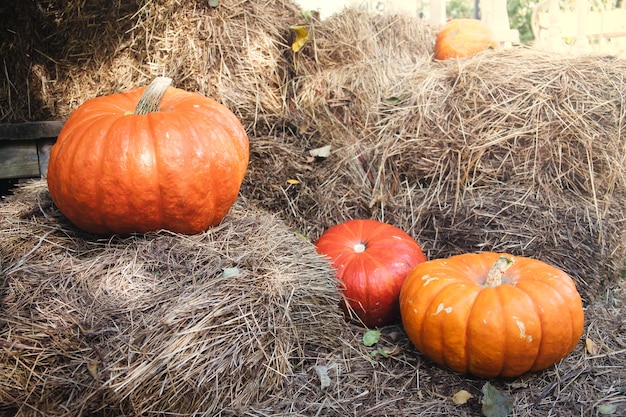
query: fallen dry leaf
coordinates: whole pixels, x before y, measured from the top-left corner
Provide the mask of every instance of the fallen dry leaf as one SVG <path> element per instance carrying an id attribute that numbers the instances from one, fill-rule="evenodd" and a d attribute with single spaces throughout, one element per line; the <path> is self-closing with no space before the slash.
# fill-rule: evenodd
<path id="1" fill-rule="evenodd" d="M 457 405 L 461 405 L 466 404 L 468 400 L 472 398 L 473 396 L 472 394 L 465 390 L 461 390 L 457 392 L 452 396 L 452 401 Z"/>
<path id="2" fill-rule="evenodd" d="M 309 39 L 309 34 L 308 29 L 304 26 L 292 26 L 289 28 L 296 33 L 296 38 L 292 44 L 292 49 L 295 53 L 302 49 Z"/>
<path id="3" fill-rule="evenodd" d="M 328 371 L 328 367 L 326 366 L 319 366 L 315 365 L 314 368 L 320 380 L 320 384 L 321 388 L 325 388 L 329 386 L 330 386 L 331 382 L 330 375 L 329 377 Z"/>
<path id="4" fill-rule="evenodd" d="M 595 356 L 599 354 L 599 350 L 600 350 L 599 346 L 590 338 L 586 338 L 585 340 L 585 344 L 586 350 L 590 355 Z"/>
<path id="5" fill-rule="evenodd" d="M 331 151 L 331 147 L 330 145 L 326 145 L 319 148 L 313 149 L 309 151 L 309 154 L 313 157 L 322 158 L 326 158 L 330 156 Z"/>

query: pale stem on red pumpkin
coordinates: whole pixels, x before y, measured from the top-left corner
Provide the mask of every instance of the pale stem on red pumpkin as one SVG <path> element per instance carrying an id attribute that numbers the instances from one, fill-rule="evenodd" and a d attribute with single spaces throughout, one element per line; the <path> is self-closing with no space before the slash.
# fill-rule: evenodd
<path id="1" fill-rule="evenodd" d="M 141 115 L 159 111 L 159 106 L 165 92 L 172 82 L 172 79 L 168 77 L 156 77 L 145 90 L 136 107 L 134 114 Z"/>
<path id="2" fill-rule="evenodd" d="M 505 256 L 500 256 L 493 266 L 490 269 L 487 274 L 487 277 L 484 284 L 486 287 L 491 288 L 498 286 L 502 284 L 502 278 L 508 268 L 513 264 L 513 260 Z"/>
<path id="3" fill-rule="evenodd" d="M 361 253 L 365 251 L 366 247 L 366 246 L 364 243 L 360 242 L 356 244 L 355 244 L 353 248 L 354 252 L 357 253 Z"/>

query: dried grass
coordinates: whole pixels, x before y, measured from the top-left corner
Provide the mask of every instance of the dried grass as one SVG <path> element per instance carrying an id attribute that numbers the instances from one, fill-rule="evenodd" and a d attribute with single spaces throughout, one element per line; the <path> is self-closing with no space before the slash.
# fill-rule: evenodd
<path id="1" fill-rule="evenodd" d="M 44 180 L 25 187 L 0 207 L 2 278 L 2 316 L 0 320 L 1 361 L 0 404 L 17 409 L 17 415 L 33 415 L 33 408 L 46 415 L 106 412 L 115 415 L 130 410 L 139 414 L 173 413 L 211 415 L 226 408 L 235 412 L 261 402 L 285 389 L 296 364 L 305 356 L 305 349 L 336 347 L 344 326 L 337 285 L 328 262 L 317 255 L 312 244 L 293 233 L 275 217 L 239 202 L 220 226 L 198 235 L 184 236 L 164 232 L 124 238 L 100 239 L 81 233 L 66 222 L 51 204 Z"/>
<path id="2" fill-rule="evenodd" d="M 413 17 L 398 15 L 376 15 L 347 7 L 342 13 L 334 15 L 324 21 L 312 20 L 306 24 L 311 36 L 310 42 L 304 47 L 295 60 L 294 65 L 298 75 L 307 75 L 312 72 L 355 64 L 368 64 L 374 71 L 379 64 L 401 65 L 409 63 L 417 63 L 431 55 L 434 47 L 435 29 L 427 23 Z"/>
<path id="3" fill-rule="evenodd" d="M 418 64 L 395 65 L 389 62 L 371 67 L 368 61 L 317 71 L 294 80 L 294 96 L 286 135 L 258 139 L 252 143 L 253 154 L 247 190 L 267 209 L 284 212 L 291 225 L 314 239 L 334 223 L 354 217 L 375 218 L 395 224 L 415 236 L 434 258 L 470 251 L 495 250 L 539 258 L 563 268 L 575 277 L 587 301 L 597 297 L 606 283 L 620 276 L 626 245 L 626 219 L 623 211 L 626 195 L 626 61 L 608 57 L 586 56 L 576 58 L 548 57 L 537 51 L 518 48 L 507 51 L 490 51 L 466 61 L 433 62 L 423 58 Z M 330 144 L 333 153 L 325 161 L 307 158 L 308 150 Z M 291 177 L 301 182 L 295 187 L 284 182 Z"/>
<path id="4" fill-rule="evenodd" d="M 365 348 L 361 340 L 364 329 L 342 321 L 333 274 L 326 262 L 316 256 L 310 242 L 295 234 L 274 216 L 254 208 L 241 198 L 222 225 L 194 237 L 162 232 L 123 238 L 99 239 L 83 233 L 68 224 L 51 203 L 44 181 L 24 185 L 0 206 L 0 232 L 4 245 L 0 248 L 2 309 L 0 320 L 0 416 L 135 416 L 144 415 L 303 416 L 480 415 L 483 380 L 459 375 L 432 364 L 413 348 L 399 325 L 386 326 L 375 348 Z M 599 405 L 615 407 L 615 416 L 626 411 L 623 388 L 626 383 L 625 286 L 624 279 L 586 307 L 586 337 L 597 345 L 598 351 L 590 354 L 582 341 L 570 355 L 548 370 L 509 380 L 490 381 L 514 401 L 514 416 L 593 415 Z M 456 405 L 450 397 L 462 388 L 474 395 L 465 405 Z M 224 267 L 239 269 L 236 279 L 224 277 Z M 327 373 L 331 385 L 322 388 L 318 370 Z M 376 347 L 389 353 L 389 358 L 371 353 Z"/>
<path id="5" fill-rule="evenodd" d="M 217 8 L 210 7 L 207 1 L 186 1 L 184 5 L 174 0 L 144 0 L 103 5 L 99 2 L 48 0 L 35 2 L 3 2 L 0 6 L 0 54 L 6 57 L 0 81 L 0 121 L 63 119 L 88 98 L 148 84 L 156 76 L 165 75 L 174 79 L 176 86 L 210 96 L 233 109 L 251 132 L 258 122 L 272 123 L 281 112 L 288 68 L 284 57 L 290 32 L 289 27 L 301 20 L 299 9 L 292 2 L 285 0 L 242 1 L 222 0 Z"/>
<path id="6" fill-rule="evenodd" d="M 507 381 L 490 381 L 514 399 L 514 416 L 599 415 L 598 405 L 615 406 L 614 416 L 626 414 L 625 279 L 626 221 L 626 61 L 604 56 L 564 57 L 521 48 L 486 52 L 468 60 L 432 61 L 433 29 L 421 21 L 395 16 L 372 16 L 351 9 L 327 21 L 305 21 L 289 1 L 241 2 L 222 0 L 217 10 L 195 0 L 182 6 L 172 0 L 147 0 L 103 10 L 96 3 L 51 1 L 0 6 L 3 28 L 0 49 L 7 62 L 0 88 L 0 121 L 62 118 L 85 99 L 145 83 L 155 75 L 173 75 L 175 85 L 216 97 L 239 115 L 250 133 L 252 157 L 239 202 L 223 226 L 191 238 L 165 232 L 103 241 L 82 234 L 58 218 L 42 183 L 31 185 L 0 205 L 0 286 L 3 313 L 0 317 L 0 415 L 131 416 L 156 414 L 282 416 L 480 415 L 483 380 L 458 375 L 433 365 L 411 346 L 400 325 L 385 326 L 379 346 L 392 352 L 388 358 L 373 355 L 361 342 L 363 329 L 340 320 L 331 270 L 315 256 L 311 243 L 330 225 L 352 218 L 377 218 L 405 229 L 421 243 L 430 258 L 477 250 L 496 250 L 534 257 L 561 267 L 574 277 L 585 300 L 586 337 L 600 348 L 591 354 L 582 340 L 571 355 L 548 370 Z M 289 50 L 292 24 L 307 24 L 312 38 L 298 55 Z M 223 278 L 221 268 L 235 265 L 243 274 L 236 286 Z M 450 396 L 462 388 L 474 395 L 466 405 L 454 405 Z M 331 144 L 329 158 L 310 157 L 309 150 Z M 331 385 L 322 389 L 316 369 L 327 370 Z"/>

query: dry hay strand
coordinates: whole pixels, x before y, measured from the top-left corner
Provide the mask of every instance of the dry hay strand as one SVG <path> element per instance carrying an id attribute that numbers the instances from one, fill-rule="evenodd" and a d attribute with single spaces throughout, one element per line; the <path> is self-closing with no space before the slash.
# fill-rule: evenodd
<path id="1" fill-rule="evenodd" d="M 183 236 L 165 232 L 100 240 L 76 230 L 58 213 L 50 201 L 44 181 L 38 181 L 23 187 L 0 205 L 0 232 L 3 244 L 0 250 L 1 280 L 0 353 L 0 409 L 12 410 L 19 416 L 54 415 L 146 415 L 150 414 L 213 415 L 221 411 L 240 415 L 253 406 L 285 398 L 290 379 L 310 352 L 330 350 L 343 343 L 340 338 L 345 329 L 336 280 L 328 262 L 316 254 L 314 247 L 274 217 L 239 200 L 222 224 L 199 235 Z"/>
<path id="2" fill-rule="evenodd" d="M 588 225 L 597 223 L 581 216 L 595 214 L 594 202 L 568 195 L 551 195 L 551 202 L 529 197 L 524 189 L 500 187 L 491 189 L 467 190 L 457 207 L 427 187 L 412 186 L 406 181 L 397 186 L 396 192 L 385 204 L 385 210 L 373 214 L 396 224 L 404 225 L 428 250 L 430 258 L 469 250 L 490 249 L 537 255 L 541 259 L 574 271 L 585 300 L 586 329 L 585 337 L 602 347 L 597 353 L 588 352 L 583 340 L 569 356 L 547 370 L 510 380 L 489 381 L 513 400 L 513 415 L 543 417 L 547 415 L 572 416 L 597 414 L 597 406 L 615 407 L 617 414 L 626 412 L 626 403 L 622 390 L 626 383 L 624 323 L 626 279 L 616 279 L 603 269 L 603 249 L 594 239 L 596 231 L 585 231 Z M 382 415 L 469 416 L 480 415 L 483 380 L 455 374 L 434 365 L 414 349 L 400 327 L 391 325 L 382 329 L 381 342 L 364 355 L 360 346 L 363 329 L 353 329 L 353 339 L 346 337 L 345 344 L 326 355 L 318 355 L 316 365 L 325 367 L 332 383 L 322 394 L 310 380 L 310 373 L 296 374 L 299 395 L 285 404 L 277 402 L 262 415 L 279 415 L 378 416 Z M 372 215 L 367 187 L 350 170 L 349 163 L 359 164 L 356 158 L 340 159 L 335 151 L 328 160 L 310 158 L 306 141 L 291 135 L 255 138 L 252 145 L 253 159 L 244 193 L 272 210 L 281 211 L 288 222 L 314 240 L 325 228 L 325 224 L 353 217 Z M 464 405 L 455 405 L 451 397 L 460 390 L 468 390 L 473 397 Z M 592 267 L 613 278 L 600 294 L 601 275 L 587 275 Z M 619 219 L 623 205 L 614 204 L 607 216 Z M 386 358 L 371 354 L 375 347 L 392 353 Z M 616 240 L 623 236 L 622 228 L 612 231 Z M 298 409 L 302 414 L 288 414 Z"/>
<path id="3" fill-rule="evenodd" d="M 315 365 L 295 375 L 293 386 L 297 393 L 256 410 L 250 415 L 267 416 L 387 416 L 454 416 L 465 417 L 482 415 L 482 387 L 487 381 L 454 373 L 433 364 L 413 348 L 401 327 L 396 324 L 382 328 L 379 342 L 371 348 L 363 348 L 362 339 L 365 329 L 351 326 L 352 334 L 345 334 L 343 344 L 327 353 L 315 353 Z M 619 285 L 607 290 L 602 299 L 586 307 L 586 334 L 573 352 L 554 366 L 538 373 L 525 375 L 509 380 L 494 380 L 488 381 L 511 399 L 513 410 L 510 415 L 540 417 L 555 415 L 567 417 L 598 414 L 599 407 L 615 407 L 615 416 L 626 412 L 626 399 L 623 392 L 626 381 L 626 369 L 623 365 L 626 349 L 623 315 L 625 311 L 626 281 L 622 280 Z M 451 397 L 461 390 L 467 390 L 473 397 L 465 404 L 455 404 Z M 328 386 L 321 390 L 315 368 L 326 373 Z M 597 350 L 586 350 L 587 338 L 596 345 Z"/>
<path id="4" fill-rule="evenodd" d="M 268 210 L 282 212 L 290 225 L 314 241 L 328 226 L 354 218 L 376 218 L 401 227 L 417 239 L 430 258 L 439 258 L 466 252 L 485 251 L 499 251 L 537 258 L 563 269 L 574 278 L 586 303 L 600 296 L 603 288 L 618 279 L 624 266 L 624 231 L 623 210 L 626 200 L 623 195 L 607 195 L 603 201 L 600 216 L 597 211 L 598 201 L 570 192 L 533 194 L 518 184 L 497 183 L 490 187 L 464 187 L 459 194 L 442 183 L 425 186 L 412 183 L 407 179 L 397 180 L 382 198 L 373 189 L 374 180 L 364 174 L 362 161 L 353 155 L 332 163 L 308 157 L 306 151 L 287 139 L 275 137 L 255 140 L 253 147 L 254 161 L 243 191 Z M 400 173 L 397 178 L 407 177 L 405 173 Z"/>
<path id="5" fill-rule="evenodd" d="M 297 78 L 292 113 L 286 124 L 289 135 L 253 141 L 249 183 L 255 198 L 271 211 L 282 211 L 291 224 L 314 239 L 328 226 L 348 218 L 369 217 L 392 223 L 410 232 L 428 249 L 432 258 L 470 251 L 508 249 L 514 253 L 550 261 L 574 276 L 588 301 L 596 298 L 604 284 L 617 278 L 623 266 L 626 244 L 626 219 L 623 211 L 626 197 L 626 61 L 608 57 L 586 56 L 575 58 L 549 57 L 531 50 L 519 48 L 503 51 L 488 51 L 471 59 L 369 68 L 365 63 L 332 68 Z M 330 144 L 332 152 L 326 160 L 310 160 L 308 150 Z M 300 181 L 295 185 L 284 183 L 291 177 Z M 267 175 L 275 181 L 261 182 Z"/>
<path id="6" fill-rule="evenodd" d="M 58 119 L 67 117 L 76 107 L 90 98 L 148 84 L 156 76 L 165 75 L 173 78 L 175 86 L 213 97 L 235 111 L 247 128 L 253 132 L 257 124 L 273 124 L 273 116 L 281 113 L 284 106 L 284 87 L 289 66 L 287 55 L 290 27 L 301 19 L 299 9 L 288 0 L 244 1 L 223 0 L 214 8 L 204 1 L 146 0 L 105 5 L 101 2 L 70 2 L 50 0 L 34 4 L 21 2 L 17 5 L 4 4 L 0 7 L 3 17 L 0 50 L 5 58 L 4 76 L 0 78 L 0 120 L 9 121 Z M 25 59 L 25 51 L 31 54 Z"/>

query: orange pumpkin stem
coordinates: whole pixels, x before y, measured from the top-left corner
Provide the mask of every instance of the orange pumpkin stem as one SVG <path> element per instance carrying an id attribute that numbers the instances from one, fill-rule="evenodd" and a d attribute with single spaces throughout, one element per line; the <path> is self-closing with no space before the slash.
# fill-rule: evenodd
<path id="1" fill-rule="evenodd" d="M 141 115 L 159 111 L 160 104 L 165 92 L 172 82 L 172 79 L 168 77 L 156 77 L 145 90 L 136 107 L 134 114 Z"/>
<path id="2" fill-rule="evenodd" d="M 500 256 L 493 266 L 490 269 L 487 274 L 487 277 L 484 285 L 489 288 L 493 288 L 502 284 L 502 278 L 506 270 L 513 264 L 513 260 L 505 256 Z"/>

